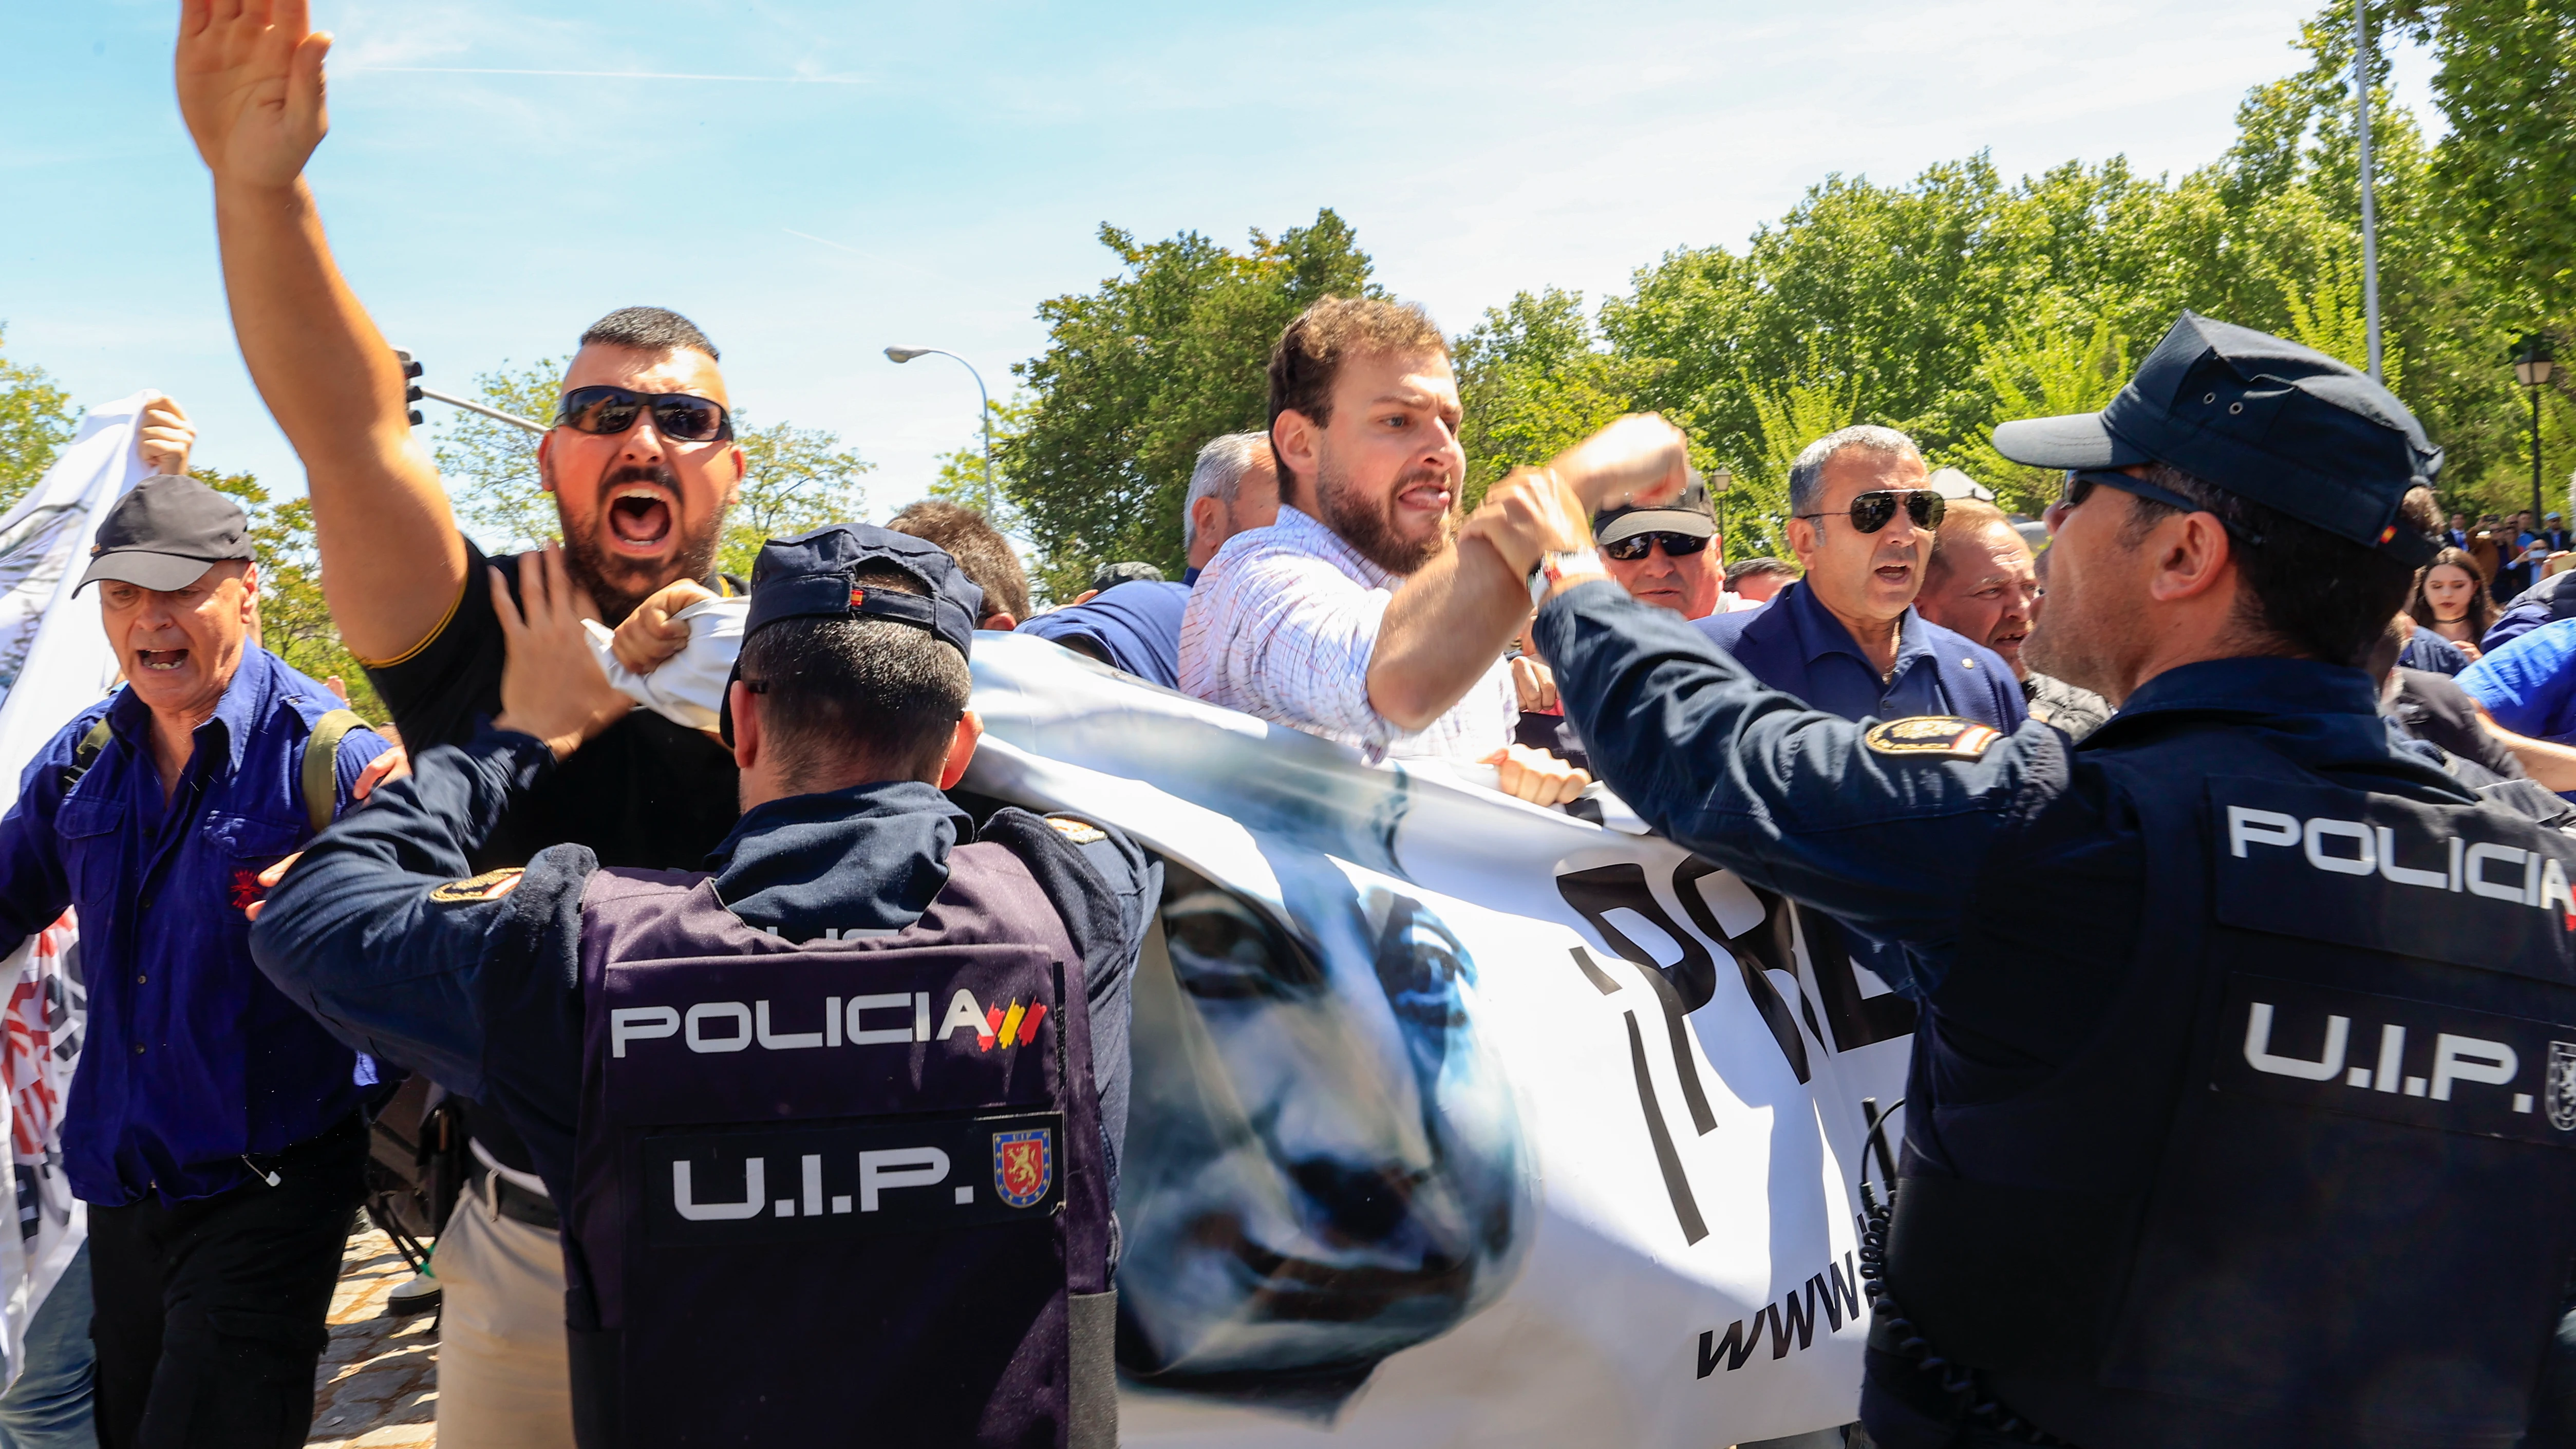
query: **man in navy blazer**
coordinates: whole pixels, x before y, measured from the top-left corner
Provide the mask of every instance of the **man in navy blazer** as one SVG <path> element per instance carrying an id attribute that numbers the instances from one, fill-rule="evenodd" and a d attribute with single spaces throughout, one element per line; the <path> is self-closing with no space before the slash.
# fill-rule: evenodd
<path id="1" fill-rule="evenodd" d="M 1813 708 L 1854 720 L 1951 715 L 2011 734 L 2027 717 L 2023 698 L 2011 666 L 1986 647 L 1922 618 L 1911 605 L 1923 582 L 1932 537 L 1945 507 L 1911 438 L 1891 428 L 1855 425 L 1828 435 L 1805 448 L 1791 467 L 1788 541 L 1806 572 L 1759 611 L 1711 615 L 1695 624 L 1766 684 L 1797 696 Z"/>

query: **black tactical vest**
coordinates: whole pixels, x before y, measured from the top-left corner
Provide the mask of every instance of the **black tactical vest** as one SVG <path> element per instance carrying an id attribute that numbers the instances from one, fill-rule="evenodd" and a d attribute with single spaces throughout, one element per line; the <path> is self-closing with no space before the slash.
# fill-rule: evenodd
<path id="1" fill-rule="evenodd" d="M 2244 732 L 2202 723 L 2088 754 L 2136 808 L 2148 847 L 2144 938 L 2131 944 L 2125 987 L 2095 1040 L 2044 1086 L 1998 1102 L 1945 1103 L 1919 1057 L 1909 1112 L 1927 1112 L 1954 1175 L 1907 1175 L 1898 1194 L 1886 1269 L 1893 1300 L 1941 1356 L 1978 1369 L 1987 1392 L 2048 1432 L 2089 1449 L 2511 1446 L 2520 1434 L 2576 1251 L 2576 842 L 2494 806 L 2446 802 L 2392 765 L 2384 794 L 2308 771 Z"/>
<path id="2" fill-rule="evenodd" d="M 1021 860 L 997 843 L 952 850 L 948 884 L 908 929 L 794 943 L 749 927 L 726 909 L 706 876 L 603 869 L 583 893 L 581 957 L 586 1023 L 575 1187 L 566 1226 L 578 1436 L 587 1449 L 669 1446 L 1110 1446 L 1116 1441 L 1108 1191 L 1080 965 L 1057 911 Z"/>

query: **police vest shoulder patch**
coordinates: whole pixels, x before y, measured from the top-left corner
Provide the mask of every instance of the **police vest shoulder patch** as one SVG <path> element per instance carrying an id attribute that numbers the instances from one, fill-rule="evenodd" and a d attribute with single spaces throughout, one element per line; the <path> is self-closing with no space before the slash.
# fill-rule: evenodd
<path id="1" fill-rule="evenodd" d="M 517 867 L 487 872 L 467 879 L 448 882 L 435 887 L 428 893 L 431 901 L 444 904 L 471 904 L 496 900 L 508 894 L 519 882 L 524 872 Z"/>
<path id="2" fill-rule="evenodd" d="M 1107 839 L 1106 832 L 1095 825 L 1081 819 L 1065 816 L 1049 816 L 1046 822 L 1073 845 L 1086 845 Z"/>
<path id="3" fill-rule="evenodd" d="M 1999 731 L 1984 724 L 1952 716 L 1919 716 L 1880 722 L 1865 733 L 1864 742 L 1871 751 L 1892 755 L 1928 755 L 1961 760 L 1976 760 L 2004 736 Z"/>

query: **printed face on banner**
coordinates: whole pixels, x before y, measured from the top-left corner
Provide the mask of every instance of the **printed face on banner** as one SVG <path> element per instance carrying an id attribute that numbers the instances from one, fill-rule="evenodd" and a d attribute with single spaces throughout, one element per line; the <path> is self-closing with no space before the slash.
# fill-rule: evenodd
<path id="1" fill-rule="evenodd" d="M 1422 902 L 1318 856 L 1272 856 L 1299 933 L 1292 933 L 1251 900 L 1170 863 L 1160 916 L 1168 966 L 1148 955 L 1136 992 L 1133 1096 L 1122 1183 L 1122 1361 L 1130 1376 L 1164 1387 L 1327 1408 L 1357 1388 L 1384 1357 L 1446 1331 L 1502 1292 L 1519 1264 L 1532 1211 L 1512 1095 L 1472 1019 L 1475 966 L 1456 936 Z"/>

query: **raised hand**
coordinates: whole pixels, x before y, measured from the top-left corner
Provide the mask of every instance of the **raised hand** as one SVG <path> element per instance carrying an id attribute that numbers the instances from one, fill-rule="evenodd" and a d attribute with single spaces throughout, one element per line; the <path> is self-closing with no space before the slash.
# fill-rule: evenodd
<path id="1" fill-rule="evenodd" d="M 332 37 L 310 29 L 307 0 L 182 0 L 175 70 L 181 112 L 204 161 L 219 180 L 268 187 L 291 186 L 327 130 L 323 61 Z"/>
<path id="2" fill-rule="evenodd" d="M 177 403 L 165 395 L 156 393 L 141 415 L 137 449 L 145 466 L 157 475 L 176 475 L 185 473 L 195 437 L 193 425 Z"/>
<path id="3" fill-rule="evenodd" d="M 1659 503 L 1677 496 L 1689 483 L 1687 439 L 1678 428 L 1656 414 L 1628 414 L 1616 420 L 1552 460 L 1550 468 L 1590 513 L 1626 502 Z"/>
<path id="4" fill-rule="evenodd" d="M 545 741 L 560 760 L 634 709 L 634 701 L 610 685 L 591 649 L 581 621 L 599 613 L 584 592 L 568 578 L 559 545 L 538 552 L 522 556 L 519 562 L 524 607 L 513 601 L 497 568 L 492 570 L 492 603 L 506 639 L 507 654 L 501 686 L 502 714 L 493 722 L 497 727 L 529 734 Z"/>

